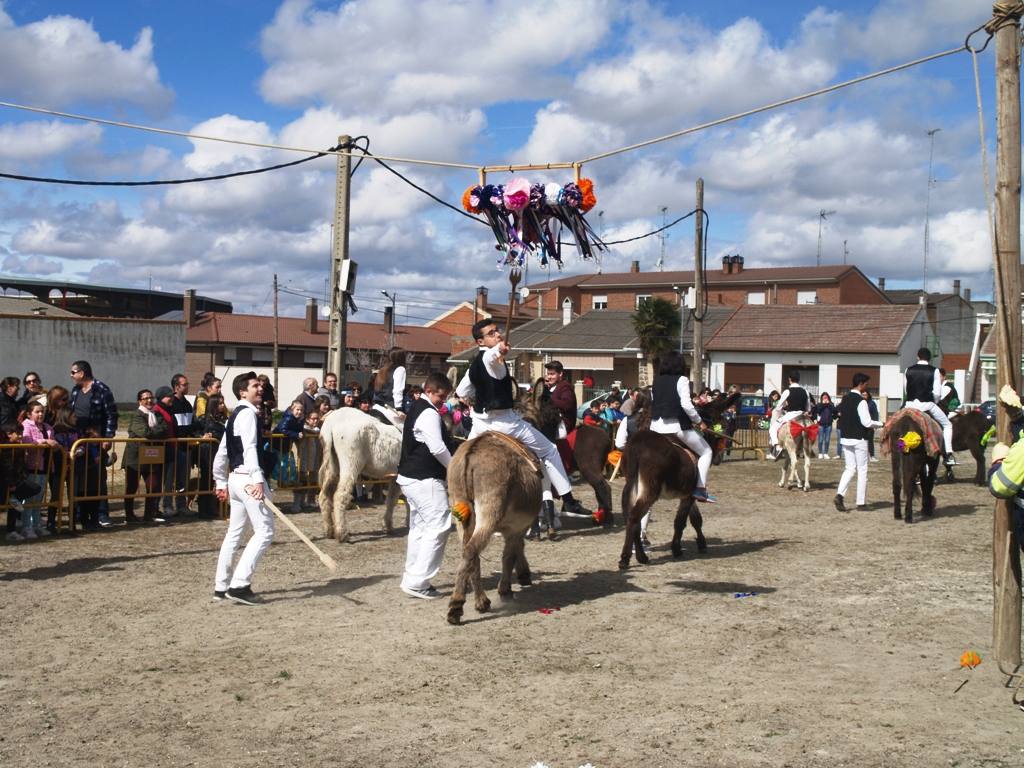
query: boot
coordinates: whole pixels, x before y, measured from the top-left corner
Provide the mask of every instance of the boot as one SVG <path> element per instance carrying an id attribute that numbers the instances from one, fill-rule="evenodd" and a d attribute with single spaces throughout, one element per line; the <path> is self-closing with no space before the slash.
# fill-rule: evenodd
<path id="1" fill-rule="evenodd" d="M 535 518 L 526 534 L 526 538 L 531 540 L 535 538 L 540 539 L 541 526 L 540 528 L 539 516 Z"/>
<path id="2" fill-rule="evenodd" d="M 553 541 L 558 538 L 555 527 L 555 509 L 553 500 L 547 500 L 542 502 L 542 514 L 546 528 L 547 536 L 549 540 Z"/>
<path id="3" fill-rule="evenodd" d="M 945 453 L 945 461 L 944 459 L 945 466 L 949 467 L 956 466 L 955 458 L 952 452 Z"/>

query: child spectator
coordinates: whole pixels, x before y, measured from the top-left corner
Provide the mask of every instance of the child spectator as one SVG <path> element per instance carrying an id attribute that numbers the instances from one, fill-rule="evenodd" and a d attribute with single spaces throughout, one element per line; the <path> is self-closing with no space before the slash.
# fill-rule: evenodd
<path id="1" fill-rule="evenodd" d="M 296 484 L 298 480 L 297 468 L 291 446 L 303 438 L 304 418 L 305 412 L 303 402 L 296 399 L 283 414 L 274 429 L 274 433 L 283 435 L 279 443 L 274 446 L 279 457 L 277 469 L 278 488 Z M 310 413 L 319 411 L 311 410 Z"/>
<path id="2" fill-rule="evenodd" d="M 98 530 L 101 526 L 100 513 L 101 478 L 105 477 L 106 469 L 106 460 L 105 453 L 101 448 L 101 442 L 88 442 L 74 458 L 76 477 L 76 492 L 84 497 L 79 503 L 80 522 L 85 530 Z M 102 438 L 99 427 L 89 426 L 83 430 L 82 438 Z"/>
<path id="3" fill-rule="evenodd" d="M 26 487 L 27 473 L 25 463 L 24 451 L 18 449 L 0 450 L 0 499 L 7 503 L 6 540 L 10 542 L 19 542 L 29 538 L 19 530 L 23 508 L 22 498 L 31 495 L 28 491 L 32 489 Z M 22 427 L 17 421 L 5 423 L 0 427 L 0 437 L 5 443 L 16 444 L 21 442 Z"/>
<path id="4" fill-rule="evenodd" d="M 602 419 L 609 424 L 614 431 L 618 424 L 624 417 L 623 413 L 619 410 L 620 400 L 609 397 L 602 410 Z"/>
<path id="5" fill-rule="evenodd" d="M 303 436 L 298 445 L 298 480 L 300 486 L 310 486 L 316 484 L 318 471 L 321 460 L 321 449 L 319 437 L 321 418 L 320 413 L 314 411 L 307 414 L 303 429 Z M 293 498 L 293 511 L 314 509 L 317 507 L 315 498 L 317 492 L 313 489 L 306 488 L 294 491 Z"/>
<path id="6" fill-rule="evenodd" d="M 51 531 L 41 524 L 41 508 L 47 483 L 48 469 L 53 465 L 50 459 L 53 449 L 59 445 L 53 436 L 53 428 L 44 422 L 45 408 L 41 403 L 36 402 L 29 407 L 22 422 L 23 433 L 22 442 L 27 444 L 44 445 L 46 449 L 25 450 L 25 463 L 28 481 L 38 486 L 38 492 L 24 501 L 24 508 L 21 514 L 21 527 L 23 536 L 30 539 L 50 535 Z"/>
<path id="7" fill-rule="evenodd" d="M 584 414 L 583 419 L 583 423 L 587 425 L 600 427 L 605 430 L 607 424 L 602 417 L 602 410 L 604 405 L 603 401 L 599 399 L 595 399 L 590 404 L 589 408 Z"/>

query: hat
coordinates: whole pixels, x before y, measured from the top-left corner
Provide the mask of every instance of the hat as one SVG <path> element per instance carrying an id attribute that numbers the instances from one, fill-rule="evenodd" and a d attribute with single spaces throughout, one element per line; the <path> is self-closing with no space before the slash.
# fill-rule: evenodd
<path id="1" fill-rule="evenodd" d="M 173 396 L 173 391 L 170 387 L 166 386 L 162 386 L 156 389 L 155 396 L 156 401 L 160 401 L 164 398 L 169 396 Z"/>
<path id="2" fill-rule="evenodd" d="M 562 363 L 556 360 L 553 360 L 545 364 L 545 369 L 553 370 L 559 373 L 563 373 L 564 369 Z"/>

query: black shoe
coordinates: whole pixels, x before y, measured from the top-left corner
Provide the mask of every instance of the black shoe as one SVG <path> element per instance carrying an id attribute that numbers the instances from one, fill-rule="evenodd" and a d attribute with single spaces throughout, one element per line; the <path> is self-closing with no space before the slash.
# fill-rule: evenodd
<path id="1" fill-rule="evenodd" d="M 591 510 L 586 509 L 578 499 L 571 499 L 573 501 L 563 502 L 561 510 L 563 514 L 568 514 L 576 516 L 590 518 L 592 514 Z"/>
<path id="2" fill-rule="evenodd" d="M 227 599 L 240 604 L 251 606 L 259 606 L 263 601 L 252 591 L 251 586 L 248 585 L 240 588 L 229 588 L 224 595 Z"/>
<path id="3" fill-rule="evenodd" d="M 844 499 L 842 495 L 836 494 L 833 501 L 835 509 L 842 512 L 846 510 L 844 503 Z"/>
<path id="4" fill-rule="evenodd" d="M 856 511 L 861 512 L 868 511 L 868 508 L 866 504 L 862 504 L 860 505 L 856 505 Z"/>
<path id="5" fill-rule="evenodd" d="M 946 453 L 945 456 L 944 464 L 948 467 L 956 466 L 957 464 L 954 455 L 951 453 Z"/>
<path id="6" fill-rule="evenodd" d="M 219 590 L 215 590 L 213 596 L 213 602 L 223 602 L 226 598 L 226 591 Z"/>
<path id="7" fill-rule="evenodd" d="M 133 513 L 131 514 L 125 514 L 125 525 L 137 525 L 142 522 L 138 516 Z"/>
<path id="8" fill-rule="evenodd" d="M 784 453 L 783 449 L 779 446 L 775 446 L 772 450 L 773 460 L 778 461 L 783 457 Z"/>

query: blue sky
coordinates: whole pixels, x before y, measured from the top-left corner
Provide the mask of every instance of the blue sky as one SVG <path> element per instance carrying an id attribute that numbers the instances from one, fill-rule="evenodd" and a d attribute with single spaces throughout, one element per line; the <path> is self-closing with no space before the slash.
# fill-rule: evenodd
<path id="1" fill-rule="evenodd" d="M 566 161 L 645 139 L 959 45 L 968 31 L 987 20 L 991 3 L 959 0 L 810 3 L 674 3 L 573 0 L 517 3 L 378 0 L 374 2 L 96 2 L 0 1 L 0 99 L 189 131 L 301 146 L 328 146 L 339 133 L 368 134 L 378 153 L 473 162 Z M 692 208 L 694 178 L 703 176 L 711 222 L 709 259 L 739 251 L 750 265 L 814 264 L 820 209 L 836 210 L 823 227 L 823 262 L 838 263 L 846 240 L 854 264 L 894 286 L 919 287 L 923 276 L 923 240 L 929 128 L 937 128 L 930 212 L 929 289 L 946 291 L 956 278 L 982 296 L 990 291 L 988 242 L 970 58 L 964 53 L 897 75 L 589 166 L 583 172 L 595 180 L 605 234 L 616 239 L 646 232 Z M 35 277 L 48 275 L 178 291 L 188 287 L 235 302 L 236 311 L 265 311 L 272 272 L 299 292 L 322 292 L 329 256 L 334 164 L 325 160 L 271 175 L 174 189 L 110 190 L 0 182 L 0 272 Z M 354 179 L 352 253 L 360 265 L 360 320 L 379 319 L 384 290 L 399 293 L 399 318 L 419 323 L 486 283 L 497 296 L 506 291 L 487 234 L 366 163 Z M 0 109 L 0 171 L 107 180 L 181 177 L 253 168 L 295 156 L 159 136 Z M 474 173 L 403 167 L 418 182 L 455 204 Z M 633 258 L 653 269 L 662 245 L 651 238 L 610 251 L 600 268 L 625 270 Z M 666 245 L 666 269 L 692 266 L 692 225 L 672 229 Z M 991 48 L 980 57 L 990 151 L 994 156 Z M 594 272 L 598 266 L 570 257 L 565 272 Z M 288 295 L 284 311 L 301 313 L 302 297 Z"/>

